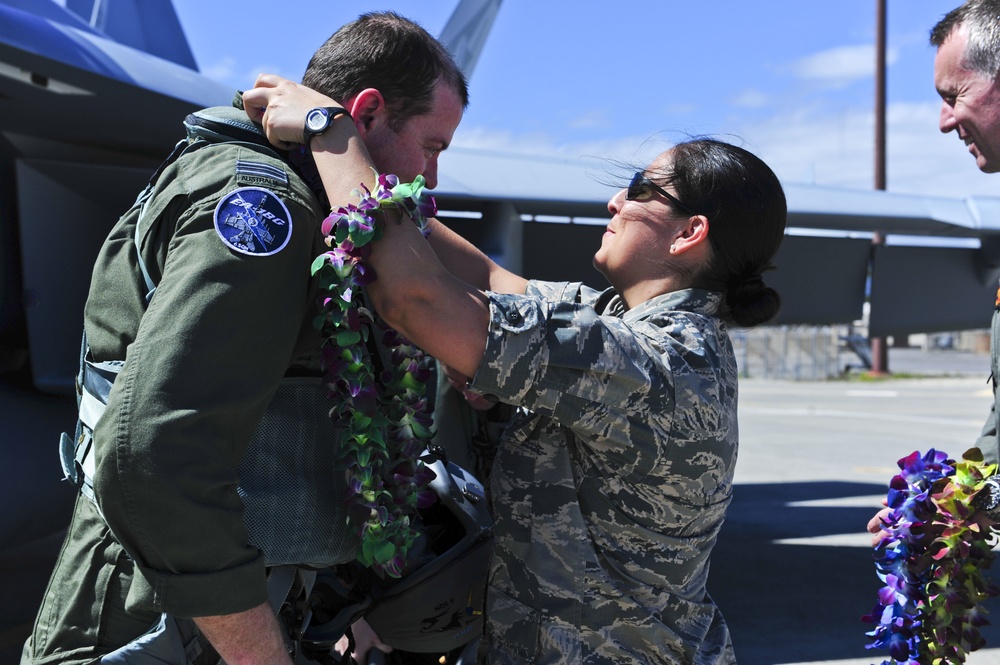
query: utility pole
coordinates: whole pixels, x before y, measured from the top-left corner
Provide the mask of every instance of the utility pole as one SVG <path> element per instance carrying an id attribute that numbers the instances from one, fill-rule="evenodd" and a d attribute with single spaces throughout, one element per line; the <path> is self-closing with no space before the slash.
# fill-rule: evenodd
<path id="1" fill-rule="evenodd" d="M 874 164 L 874 189 L 879 190 L 886 190 L 886 155 L 885 132 L 886 84 L 886 0 L 877 0 L 876 43 L 875 137 Z M 881 375 L 888 373 L 888 354 L 886 338 L 869 336 L 872 360 L 872 374 Z M 874 275 L 874 259 L 879 247 L 884 243 L 884 236 L 880 230 L 876 230 L 873 237 L 870 266 L 871 274 Z"/>

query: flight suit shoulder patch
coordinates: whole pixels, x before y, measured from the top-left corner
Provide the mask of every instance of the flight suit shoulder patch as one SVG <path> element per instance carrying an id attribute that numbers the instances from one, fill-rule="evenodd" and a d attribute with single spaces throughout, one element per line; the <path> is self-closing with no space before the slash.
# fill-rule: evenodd
<path id="1" fill-rule="evenodd" d="M 214 214 L 214 226 L 218 235 L 227 246 L 240 253 L 256 256 L 268 256 L 278 253 L 288 244 L 292 230 L 292 220 L 287 207 L 280 197 L 271 190 L 257 187 L 241 187 L 227 194 L 219 201 Z"/>

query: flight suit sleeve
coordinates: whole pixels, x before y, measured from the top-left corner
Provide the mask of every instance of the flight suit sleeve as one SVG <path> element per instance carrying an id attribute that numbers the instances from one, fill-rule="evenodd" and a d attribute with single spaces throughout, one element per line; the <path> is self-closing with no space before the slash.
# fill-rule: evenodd
<path id="1" fill-rule="evenodd" d="M 125 607 L 145 607 L 183 617 L 228 614 L 249 609 L 266 600 L 264 562 L 259 550 L 248 545 L 236 469 L 250 436 L 295 353 L 303 325 L 311 326 L 310 264 L 318 246 L 319 206 L 303 186 L 269 193 L 288 207 L 288 243 L 268 255 L 241 252 L 225 242 L 215 222 L 222 199 L 241 187 L 233 175 L 241 150 L 225 146 L 200 151 L 170 167 L 149 209 L 151 229 L 169 227 L 169 239 L 155 293 L 140 324 L 95 435 L 97 446 L 95 485 L 99 504 L 113 533 L 133 559 L 138 571 Z"/>
<path id="2" fill-rule="evenodd" d="M 990 411 L 985 422 L 981 434 L 974 445 L 980 449 L 983 454 L 985 462 L 993 464 L 998 463 L 1000 456 L 1000 440 L 998 440 L 997 415 L 996 396 L 991 406 Z"/>
<path id="3" fill-rule="evenodd" d="M 998 398 L 996 388 L 997 382 L 1000 378 L 1000 336 L 1000 304 L 994 311 L 991 323 L 990 352 L 991 356 L 991 377 L 994 390 L 994 399 L 980 435 L 975 444 L 981 451 L 987 463 L 1000 463 L 1000 438 L 998 438 L 997 405 Z M 1000 301 L 1000 291 L 998 291 L 998 304 Z"/>

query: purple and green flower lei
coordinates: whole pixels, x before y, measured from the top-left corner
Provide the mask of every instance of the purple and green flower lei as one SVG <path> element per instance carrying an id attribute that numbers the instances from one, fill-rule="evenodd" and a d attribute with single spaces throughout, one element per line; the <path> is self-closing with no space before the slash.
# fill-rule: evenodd
<path id="1" fill-rule="evenodd" d="M 435 493 L 427 487 L 435 475 L 419 458 L 431 436 L 431 414 L 426 392 L 431 359 L 402 336 L 375 318 L 362 299 L 362 288 L 375 280 L 374 271 L 366 265 L 372 243 L 382 233 L 371 214 L 380 208 L 395 206 L 427 235 L 427 218 L 436 214 L 436 201 L 424 191 L 424 176 L 419 176 L 411 183 L 400 183 L 395 175 L 380 175 L 372 191 L 363 185 L 353 191 L 360 203 L 336 209 L 322 223 L 322 233 L 329 249 L 314 260 L 311 273 L 318 278 L 321 296 L 320 313 L 316 323 L 323 337 L 322 356 L 325 382 L 333 401 L 330 417 L 347 428 L 340 444 L 339 457 L 347 477 L 350 499 L 348 518 L 360 539 L 357 560 L 381 574 L 400 577 L 408 550 L 419 534 L 412 526 L 413 513 L 435 501 Z M 391 352 L 387 365 L 379 372 L 367 344 L 370 332 L 380 332 L 382 345 Z"/>
<path id="2" fill-rule="evenodd" d="M 901 472 L 892 478 L 887 497 L 888 514 L 883 520 L 882 529 L 887 535 L 875 550 L 877 575 L 886 583 L 879 591 L 877 605 L 861 620 L 878 625 L 866 634 L 874 639 L 868 649 L 888 649 L 891 659 L 882 664 L 945 665 L 965 662 L 966 655 L 985 645 L 979 628 L 987 623 L 979 603 L 1000 593 L 983 575 L 993 561 L 991 528 L 978 519 L 972 500 L 984 480 L 996 473 L 996 466 L 984 463 L 981 452 L 974 448 L 965 453 L 959 463 L 949 459 L 945 453 L 932 449 L 922 456 L 917 451 L 897 462 Z"/>

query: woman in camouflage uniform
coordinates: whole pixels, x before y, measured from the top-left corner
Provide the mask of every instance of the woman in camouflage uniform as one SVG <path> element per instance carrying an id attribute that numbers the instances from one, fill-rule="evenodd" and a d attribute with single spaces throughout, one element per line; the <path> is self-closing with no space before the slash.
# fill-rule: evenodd
<path id="1" fill-rule="evenodd" d="M 469 389 L 520 408 L 504 434 L 493 468 L 491 497 L 496 521 L 494 559 L 490 575 L 484 657 L 492 663 L 735 663 L 728 628 L 706 589 L 710 554 L 730 500 L 737 449 L 737 368 L 726 325 L 755 326 L 776 314 L 780 298 L 761 281 L 783 237 L 787 209 L 780 182 L 764 163 L 743 149 L 713 140 L 692 140 L 663 153 L 608 202 L 612 218 L 593 261 L 612 286 L 599 292 L 579 284 L 530 281 L 504 270 L 438 222 L 432 222 L 429 240 L 390 213 L 370 259 L 379 279 L 367 288 L 380 314 L 397 330 L 469 379 Z M 346 122 L 333 134 L 313 139 L 312 148 L 331 201 L 348 202 L 350 188 L 374 180 L 361 151 L 338 148 L 353 129 Z M 306 110 L 330 101 L 284 82 L 254 91 L 271 139 L 299 140 Z M 353 163 L 357 180 L 336 179 Z"/>

